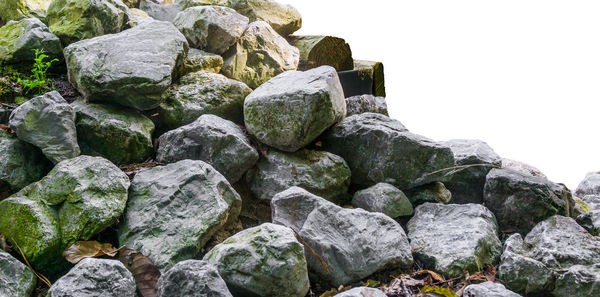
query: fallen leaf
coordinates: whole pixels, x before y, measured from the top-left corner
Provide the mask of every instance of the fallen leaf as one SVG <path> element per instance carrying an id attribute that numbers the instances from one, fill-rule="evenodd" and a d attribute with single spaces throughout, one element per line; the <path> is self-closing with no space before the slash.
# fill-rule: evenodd
<path id="1" fill-rule="evenodd" d="M 293 178 L 296 178 L 297 177 L 297 173 L 296 166 L 294 165 L 292 165 L 292 174 Z"/>
<path id="2" fill-rule="evenodd" d="M 119 255 L 119 259 L 133 275 L 136 282 L 138 294 L 142 297 L 157 297 L 158 286 L 157 282 L 161 275 L 160 271 L 156 267 L 150 259 L 139 252 L 135 250 L 125 248 L 120 251 Z"/>
<path id="3" fill-rule="evenodd" d="M 421 270 L 412 274 L 412 278 L 424 279 L 428 277 L 430 277 L 430 281 L 440 282 L 445 282 L 445 280 L 442 276 L 435 272 L 430 270 Z"/>
<path id="4" fill-rule="evenodd" d="M 66 249 L 62 254 L 65 259 L 71 263 L 75 264 L 85 258 L 93 258 L 102 256 L 107 255 L 113 257 L 117 254 L 118 250 L 108 243 L 100 243 L 96 241 L 80 241 L 75 243 Z"/>
<path id="5" fill-rule="evenodd" d="M 3 234 L 0 234 L 0 250 L 2 250 L 6 252 L 10 252 L 10 247 L 6 241 L 6 240 Z"/>
<path id="6" fill-rule="evenodd" d="M 365 282 L 362 282 L 363 285 L 367 287 L 377 287 L 380 283 L 380 282 L 375 280 L 369 279 Z"/>
<path id="7" fill-rule="evenodd" d="M 320 147 L 322 147 L 322 141 L 319 141 L 315 143 L 315 146 Z"/>
<path id="8" fill-rule="evenodd" d="M 421 289 L 421 293 L 433 293 L 446 297 L 458 297 L 458 295 L 454 294 L 450 289 L 441 287 L 435 287 L 427 286 Z"/>

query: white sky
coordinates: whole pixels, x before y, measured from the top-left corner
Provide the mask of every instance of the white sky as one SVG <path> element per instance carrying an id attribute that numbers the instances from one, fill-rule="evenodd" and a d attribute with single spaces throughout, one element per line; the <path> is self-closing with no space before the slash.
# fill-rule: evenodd
<path id="1" fill-rule="evenodd" d="M 501 156 L 526 162 L 539 168 L 554 181 L 564 183 L 573 190 L 589 171 L 600 170 L 600 5 L 600 1 L 543 1 L 511 0 L 495 1 L 435 0 L 395 1 L 373 0 L 369 1 L 347 0 L 278 0 L 293 5 L 303 14 L 303 28 L 297 34 L 333 35 L 344 38 L 350 44 L 355 58 L 382 61 L 385 65 L 387 101 L 391 117 L 399 120 L 413 132 L 438 140 L 457 138 L 472 138 L 487 141 Z"/>

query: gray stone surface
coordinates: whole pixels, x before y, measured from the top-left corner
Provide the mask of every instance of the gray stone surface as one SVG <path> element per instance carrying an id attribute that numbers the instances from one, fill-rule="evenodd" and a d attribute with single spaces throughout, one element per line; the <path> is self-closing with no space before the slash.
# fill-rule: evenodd
<path id="1" fill-rule="evenodd" d="M 11 113 L 9 121 L 10 128 L 15 131 L 19 139 L 30 143 L 40 148 L 46 157 L 55 164 L 63 160 L 74 158 L 80 154 L 80 149 L 77 142 L 77 135 L 74 122 L 75 118 L 75 112 L 71 107 L 58 92 L 53 91 L 31 99 L 18 107 Z"/>
<path id="2" fill-rule="evenodd" d="M 466 287 L 463 292 L 463 297 L 520 297 L 520 295 L 507 289 L 501 284 L 488 281 L 483 283 L 477 284 L 473 284 Z"/>
<path id="3" fill-rule="evenodd" d="M 559 272 L 556 279 L 555 287 L 552 293 L 555 296 L 600 296 L 600 263 L 593 265 L 575 265 L 564 271 Z"/>
<path id="4" fill-rule="evenodd" d="M 270 149 L 259 161 L 256 167 L 248 172 L 247 179 L 252 191 L 257 198 L 270 202 L 274 195 L 293 186 L 297 186 L 331 201 L 339 201 L 344 199 L 350 183 L 350 170 L 344 160 L 338 156 L 327 152 L 304 149 L 294 153 L 288 153 Z"/>
<path id="5" fill-rule="evenodd" d="M 159 278 L 158 285 L 158 297 L 174 297 L 178 296 L 187 297 L 232 297 L 224 281 L 219 274 L 215 266 L 204 261 L 194 260 L 187 260 L 178 263 Z"/>
<path id="6" fill-rule="evenodd" d="M 150 258 L 161 272 L 165 272 L 179 261 L 190 259 L 198 255 L 201 249 L 211 237 L 227 223 L 235 220 L 241 209 L 241 199 L 224 177 L 208 164 L 202 161 L 183 160 L 176 163 L 145 169 L 135 175 L 130 189 L 126 212 L 118 230 L 119 244 L 138 251 Z"/>
<path id="7" fill-rule="evenodd" d="M 27 266 L 16 259 L 9 254 L 1 250 L 0 251 L 0 296 L 13 297 L 30 297 L 33 292 L 36 285 L 36 277 Z"/>
<path id="8" fill-rule="evenodd" d="M 380 290 L 374 288 L 366 287 L 357 287 L 337 294 L 333 296 L 336 297 L 387 297 L 387 295 Z"/>
<path id="9" fill-rule="evenodd" d="M 228 181 L 232 184 L 240 180 L 246 171 L 255 165 L 259 158 L 258 152 L 251 146 L 250 141 L 246 136 L 241 128 L 234 123 L 214 115 L 204 114 L 192 123 L 170 131 L 162 135 L 158 140 L 158 146 L 156 160 L 165 164 L 187 159 L 205 161 L 226 177 Z"/>
<path id="10" fill-rule="evenodd" d="M 363 113 L 369 112 L 374 113 L 379 113 L 384 115 L 389 116 L 388 113 L 386 101 L 384 97 L 376 97 L 372 95 L 360 95 L 356 96 L 353 96 L 345 99 L 346 103 L 347 110 L 346 117 L 350 116 Z"/>
<path id="11" fill-rule="evenodd" d="M 237 296 L 255 296 L 274 297 L 279 296 L 304 297 L 309 289 L 309 283 L 306 260 L 304 254 L 304 248 L 296 238 L 293 231 L 289 228 L 269 223 L 244 230 L 227 239 L 215 247 L 205 255 L 204 260 L 216 266 L 230 289 Z"/>
<path id="12" fill-rule="evenodd" d="M 583 181 L 579 184 L 574 193 L 577 197 L 583 197 L 587 195 L 591 195 L 600 196 L 600 172 L 591 172 L 586 175 Z"/>
<path id="13" fill-rule="evenodd" d="M 157 20 L 161 21 L 165 21 L 172 22 L 178 14 L 185 9 L 185 6 L 181 0 L 177 0 L 171 1 L 174 3 L 162 3 L 161 5 L 162 0 L 140 0 L 140 9 L 145 12 L 151 17 Z"/>
<path id="14" fill-rule="evenodd" d="M 586 195 L 581 198 L 589 207 L 590 207 L 595 210 L 600 210 L 600 195 Z"/>
<path id="15" fill-rule="evenodd" d="M 22 62 L 33 63 L 35 56 L 34 49 L 38 49 L 43 50 L 46 55 L 51 59 L 56 58 L 62 58 L 62 47 L 59 39 L 55 34 L 51 33 L 46 25 L 36 18 L 28 18 L 17 21 L 11 21 L 0 28 L 0 61 L 6 63 L 10 64 Z"/>
<path id="16" fill-rule="evenodd" d="M 82 260 L 65 275 L 59 279 L 53 284 L 48 292 L 48 297 L 70 297 L 74 296 L 81 297 L 92 297 L 96 296 L 109 297 L 136 297 L 136 284 L 132 274 L 120 261 L 116 260 L 88 258 Z"/>
<path id="17" fill-rule="evenodd" d="M 452 194 L 446 187 L 444 183 L 438 182 L 431 183 L 416 187 L 405 191 L 409 200 L 415 207 L 419 205 L 427 202 L 449 204 L 452 198 Z"/>
<path id="18" fill-rule="evenodd" d="M 589 232 L 593 235 L 598 236 L 600 236 L 600 208 L 599 210 L 595 210 L 579 215 L 576 219 L 577 222 Z"/>
<path id="19" fill-rule="evenodd" d="M 411 203 L 407 197 L 403 192 L 392 185 L 385 183 L 380 183 L 363 190 L 358 191 L 353 195 L 352 204 L 355 207 L 364 209 L 368 211 L 384 213 L 393 219 L 401 216 L 407 216 L 412 215 L 414 211 Z"/>
<path id="20" fill-rule="evenodd" d="M 204 70 L 215 73 L 219 73 L 223 65 L 223 58 L 219 55 L 210 53 L 197 49 L 191 48 L 189 51 L 185 61 L 184 72 L 186 74 L 199 71 Z"/>
<path id="21" fill-rule="evenodd" d="M 322 66 L 306 71 L 289 71 L 281 74 L 270 80 L 252 92 L 246 99 L 244 103 L 244 120 L 249 133 L 253 135 L 261 142 L 284 151 L 293 152 L 311 143 L 328 128 L 345 117 L 346 109 L 343 92 L 337 73 L 333 67 L 327 66 Z"/>
<path id="22" fill-rule="evenodd" d="M 502 253 L 502 246 L 497 233 L 497 225 L 493 214 L 484 206 L 476 204 L 451 204 L 447 205 L 431 203 L 426 203 L 415 208 L 415 214 L 407 224 L 408 235 L 415 257 L 427 268 L 443 274 L 446 278 L 450 278 L 464 275 L 465 271 L 472 273 L 479 271 L 487 264 L 496 264 Z"/>
<path id="23" fill-rule="evenodd" d="M 293 229 L 303 241 L 312 251 L 305 251 L 309 269 L 321 280 L 335 287 L 361 280 L 379 271 L 389 268 L 408 270 L 412 267 L 413 261 L 411 250 L 407 237 L 402 228 L 398 223 L 386 215 L 379 213 L 369 212 L 362 209 L 348 209 L 340 207 L 320 197 L 314 195 L 298 187 L 293 187 L 276 195 L 271 202 L 273 223 L 287 226 Z M 321 260 L 317 259 L 314 254 L 320 255 Z"/>
<path id="24" fill-rule="evenodd" d="M 302 25 L 302 19 L 300 13 L 295 8 L 290 5 L 282 4 L 272 0 L 229 0 L 231 7 L 249 18 L 251 22 L 258 20 L 266 21 L 275 31 L 284 36 L 291 34 L 300 29 Z"/>
<path id="25" fill-rule="evenodd" d="M 540 177 L 545 178 L 547 178 L 545 174 L 544 174 L 537 168 L 533 166 L 526 163 L 510 159 L 504 158 L 502 158 L 502 168 L 514 170 L 520 172 L 524 174 Z"/>
<path id="26" fill-rule="evenodd" d="M 454 160 L 452 152 L 448 146 L 409 132 L 400 122 L 380 114 L 370 113 L 364 113 L 346 118 L 323 135 L 323 148 L 344 158 L 352 170 L 352 183 L 364 187 L 368 187 L 380 182 L 389 183 L 403 190 L 436 181 L 443 181 L 443 175 L 433 173 L 454 166 Z"/>
<path id="27" fill-rule="evenodd" d="M 80 41 L 72 44 L 64 50 L 65 57 L 69 74 L 69 81 L 91 102 L 112 102 L 141 110 L 147 110 L 158 106 L 161 100 L 161 95 L 177 78 L 178 73 L 182 71 L 184 60 L 188 50 L 188 44 L 184 36 L 171 23 L 147 20 L 132 28 L 116 34 L 111 34 Z"/>

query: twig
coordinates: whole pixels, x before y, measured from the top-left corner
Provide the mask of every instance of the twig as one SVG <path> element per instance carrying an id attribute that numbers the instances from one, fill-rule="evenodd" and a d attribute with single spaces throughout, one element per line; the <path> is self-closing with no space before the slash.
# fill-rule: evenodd
<path id="1" fill-rule="evenodd" d="M 29 268 L 34 274 L 37 277 L 49 287 L 51 287 L 52 284 L 51 283 L 45 276 L 40 273 L 36 272 L 32 266 L 31 266 L 20 247 L 17 242 L 13 239 L 11 237 L 11 240 L 15 245 L 19 251 L 22 257 Z"/>
<path id="2" fill-rule="evenodd" d="M 326 271 L 327 273 L 331 273 L 332 271 L 331 269 L 321 257 L 312 249 L 308 243 L 301 238 L 299 234 L 295 232 L 298 239 L 302 244 L 308 248 L 310 252 L 314 255 Z"/>

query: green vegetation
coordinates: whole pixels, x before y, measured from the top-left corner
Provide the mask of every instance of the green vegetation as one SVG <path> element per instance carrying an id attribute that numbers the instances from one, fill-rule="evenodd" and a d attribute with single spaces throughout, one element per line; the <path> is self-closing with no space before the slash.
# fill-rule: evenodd
<path id="1" fill-rule="evenodd" d="M 44 54 L 43 50 L 38 49 L 34 49 L 35 55 L 34 63 L 31 70 L 32 74 L 28 79 L 20 79 L 19 82 L 23 84 L 24 90 L 26 95 L 30 94 L 32 90 L 36 92 L 32 95 L 40 95 L 46 91 L 49 91 L 53 89 L 49 85 L 51 81 L 47 79 L 46 73 L 51 66 L 53 62 L 58 62 L 58 59 L 54 59 L 46 62 L 44 61 L 48 56 Z"/>
<path id="2" fill-rule="evenodd" d="M 45 93 L 54 89 L 53 85 L 51 80 L 47 78 L 47 72 L 54 62 L 58 62 L 58 58 L 49 61 L 45 61 L 48 57 L 43 50 L 38 49 L 34 49 L 35 57 L 31 71 L 31 75 L 27 76 L 11 65 L 4 65 L 0 64 L 0 101 L 6 103 L 12 103 L 21 104 L 29 98 Z"/>

